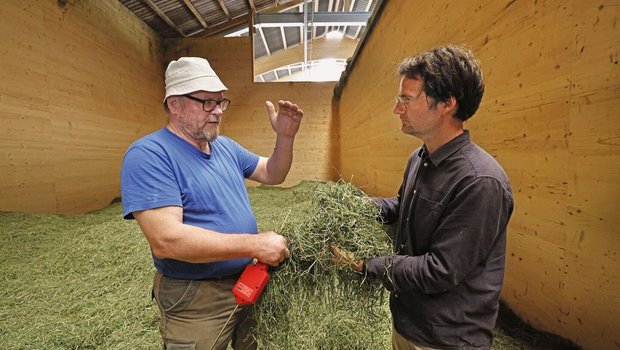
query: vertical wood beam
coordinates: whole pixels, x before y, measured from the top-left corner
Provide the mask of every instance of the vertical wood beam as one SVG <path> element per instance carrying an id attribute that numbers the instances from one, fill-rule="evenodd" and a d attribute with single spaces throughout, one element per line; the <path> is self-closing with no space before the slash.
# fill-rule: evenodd
<path id="1" fill-rule="evenodd" d="M 251 10 L 251 13 L 254 14 L 257 12 L 253 0 L 247 0 L 247 2 Z"/>

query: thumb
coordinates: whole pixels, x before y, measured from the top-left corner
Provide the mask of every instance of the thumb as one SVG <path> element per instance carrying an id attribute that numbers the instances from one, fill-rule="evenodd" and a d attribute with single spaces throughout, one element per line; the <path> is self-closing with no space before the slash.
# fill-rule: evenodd
<path id="1" fill-rule="evenodd" d="M 273 118 L 277 114 L 275 110 L 275 108 L 272 102 L 268 101 L 265 101 L 265 104 L 270 117 Z"/>

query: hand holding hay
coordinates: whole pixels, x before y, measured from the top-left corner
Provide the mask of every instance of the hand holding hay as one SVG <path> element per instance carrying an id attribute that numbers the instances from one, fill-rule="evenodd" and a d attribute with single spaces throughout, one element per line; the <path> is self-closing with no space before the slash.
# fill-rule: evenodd
<path id="1" fill-rule="evenodd" d="M 391 243 L 388 235 L 378 220 L 378 207 L 364 193 L 350 184 L 341 181 L 337 183 L 319 183 L 305 182 L 293 188 L 293 194 L 274 205 L 275 216 L 270 223 L 261 220 L 260 216 L 266 208 L 255 207 L 257 216 L 264 229 L 276 227 L 289 242 L 290 258 L 283 264 L 272 270 L 270 283 L 255 308 L 258 332 L 258 349 L 377 349 L 389 347 L 391 326 L 385 290 L 380 283 L 374 283 L 366 279 L 363 274 L 355 273 L 352 268 L 361 271 L 362 263 L 355 257 L 392 255 Z M 339 264 L 335 264 L 335 256 L 339 253 L 343 258 Z M 282 211 L 283 206 L 291 211 Z"/>
<path id="2" fill-rule="evenodd" d="M 363 260 L 357 259 L 354 254 L 348 251 L 339 248 L 335 245 L 331 245 L 330 250 L 334 256 L 332 260 L 333 264 L 349 267 L 353 270 L 357 272 L 363 272 L 364 264 Z"/>

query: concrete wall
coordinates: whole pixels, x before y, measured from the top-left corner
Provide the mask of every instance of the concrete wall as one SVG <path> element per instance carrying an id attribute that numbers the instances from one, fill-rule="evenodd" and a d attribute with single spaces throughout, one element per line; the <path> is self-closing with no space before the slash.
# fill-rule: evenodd
<path id="1" fill-rule="evenodd" d="M 400 132 L 400 121 L 392 112 L 399 79 L 395 67 L 401 59 L 441 44 L 454 43 L 469 45 L 481 61 L 486 80 L 486 92 L 477 115 L 466 125 L 475 141 L 497 158 L 507 172 L 513 185 L 516 207 L 509 229 L 507 269 L 503 300 L 535 327 L 567 337 L 588 349 L 618 349 L 620 342 L 620 324 L 617 320 L 620 309 L 620 237 L 617 228 L 620 224 L 616 211 L 620 194 L 620 89 L 618 3 L 614 1 L 492 1 L 466 0 L 457 2 L 446 0 L 431 1 L 393 0 L 386 4 L 353 67 L 336 110 L 340 125 L 340 172 L 373 195 L 394 196 L 398 189 L 407 158 L 421 142 Z"/>
<path id="2" fill-rule="evenodd" d="M 56 0 L 7 0 L 0 7 L 0 125 L 0 211 L 13 211 L 57 213 L 81 213 L 105 207 L 119 194 L 119 176 L 122 157 L 130 142 L 164 124 L 161 106 L 155 102 L 164 96 L 159 87 L 163 78 L 159 38 L 118 1 L 70 1 L 62 8 Z"/>

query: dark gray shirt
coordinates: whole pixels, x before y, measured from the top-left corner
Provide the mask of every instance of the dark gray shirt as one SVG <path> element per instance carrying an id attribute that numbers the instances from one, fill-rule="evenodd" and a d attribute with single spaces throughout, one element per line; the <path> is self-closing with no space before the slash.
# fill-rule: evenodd
<path id="1" fill-rule="evenodd" d="M 390 303 L 395 328 L 401 335 L 418 344 L 444 349 L 489 349 L 492 341 L 492 331 L 495 325 L 504 272 L 506 228 L 513 209 L 513 198 L 510 184 L 504 171 L 492 156 L 470 141 L 468 130 L 429 155 L 424 146 L 414 151 L 408 163 L 397 198 L 374 199 L 380 205 L 382 218 L 386 224 L 395 224 L 393 236 L 396 255 L 372 258 L 366 262 L 366 270 L 370 278 L 380 279 L 391 292 Z"/>

